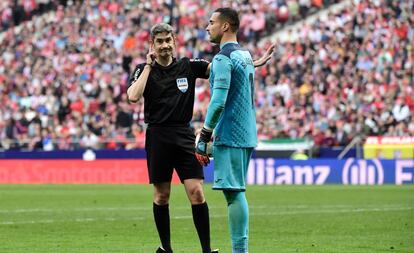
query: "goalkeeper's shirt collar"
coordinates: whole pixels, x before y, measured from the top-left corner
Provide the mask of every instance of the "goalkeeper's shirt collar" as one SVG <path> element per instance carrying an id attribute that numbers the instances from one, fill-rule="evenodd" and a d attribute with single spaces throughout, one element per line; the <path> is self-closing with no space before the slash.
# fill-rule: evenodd
<path id="1" fill-rule="evenodd" d="M 229 42 L 225 42 L 225 43 L 220 45 L 220 50 L 224 48 L 223 47 L 227 45 L 228 44 L 238 44 L 238 42 L 236 41 L 227 41 Z"/>

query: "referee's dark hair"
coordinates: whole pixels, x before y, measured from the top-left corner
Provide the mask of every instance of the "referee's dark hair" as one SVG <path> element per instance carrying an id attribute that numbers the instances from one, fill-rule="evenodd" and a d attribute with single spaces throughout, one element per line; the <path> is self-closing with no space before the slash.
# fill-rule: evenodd
<path id="1" fill-rule="evenodd" d="M 238 12 L 231 8 L 219 8 L 214 11 L 215 12 L 220 13 L 219 18 L 223 21 L 229 23 L 230 27 L 230 30 L 235 33 L 239 30 L 239 26 L 240 24 Z"/>
<path id="2" fill-rule="evenodd" d="M 171 33 L 173 36 L 173 29 L 169 24 L 165 23 L 160 23 L 155 25 L 151 28 L 150 33 L 151 39 L 154 40 L 155 36 L 160 33 Z"/>

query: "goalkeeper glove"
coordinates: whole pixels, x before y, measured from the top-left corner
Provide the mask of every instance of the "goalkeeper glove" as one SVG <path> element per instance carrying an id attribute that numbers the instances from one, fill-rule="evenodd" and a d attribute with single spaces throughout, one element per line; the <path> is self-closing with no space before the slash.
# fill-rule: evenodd
<path id="1" fill-rule="evenodd" d="M 203 127 L 201 131 L 197 136 L 196 141 L 196 145 L 195 149 L 196 153 L 196 157 L 199 162 L 202 166 L 205 166 L 209 164 L 210 160 L 207 151 L 208 153 L 208 144 L 210 141 L 212 135 L 212 131 L 207 129 Z"/>

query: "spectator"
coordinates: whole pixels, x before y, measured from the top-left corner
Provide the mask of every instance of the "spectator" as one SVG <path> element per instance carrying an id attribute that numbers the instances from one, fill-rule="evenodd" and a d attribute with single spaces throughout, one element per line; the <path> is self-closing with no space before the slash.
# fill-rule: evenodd
<path id="1" fill-rule="evenodd" d="M 99 139 L 94 133 L 89 130 L 88 129 L 81 139 L 80 146 L 85 149 L 95 149 L 93 150 L 99 149 Z"/>
<path id="2" fill-rule="evenodd" d="M 403 102 L 401 98 L 396 99 L 396 103 L 393 108 L 392 112 L 394 117 L 397 122 L 400 122 L 406 119 L 410 116 L 410 111 L 409 107 L 405 104 Z"/>

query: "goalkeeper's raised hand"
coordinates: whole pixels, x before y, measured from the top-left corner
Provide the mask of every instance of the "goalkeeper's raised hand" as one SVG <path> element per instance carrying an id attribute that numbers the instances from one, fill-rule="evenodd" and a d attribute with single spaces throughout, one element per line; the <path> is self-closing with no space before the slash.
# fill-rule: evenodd
<path id="1" fill-rule="evenodd" d="M 208 153 L 208 144 L 210 141 L 212 135 L 212 131 L 207 129 L 203 127 L 203 128 L 199 134 L 197 135 L 196 139 L 195 154 L 197 159 L 202 166 L 205 166 L 209 164 L 210 160 L 207 151 Z"/>

